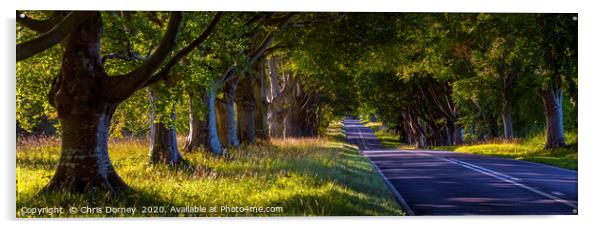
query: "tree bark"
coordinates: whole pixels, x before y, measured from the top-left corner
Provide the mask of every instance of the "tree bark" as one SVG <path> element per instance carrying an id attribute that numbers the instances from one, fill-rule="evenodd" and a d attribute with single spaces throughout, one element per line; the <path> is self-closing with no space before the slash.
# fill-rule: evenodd
<path id="1" fill-rule="evenodd" d="M 539 95 L 543 102 L 544 109 L 544 113 L 546 120 L 546 140 L 545 149 L 554 149 L 566 146 L 565 145 L 565 142 L 563 126 L 563 111 L 562 104 L 563 96 L 561 88 L 557 87 L 558 88 L 548 88 L 548 89 L 539 91 Z"/>
<path id="2" fill-rule="evenodd" d="M 224 101 L 223 99 L 225 110 L 225 134 L 227 145 L 236 148 L 240 146 L 240 141 L 238 137 L 237 125 L 236 121 L 235 110 L 235 99 L 237 87 L 240 77 L 237 76 L 233 79 L 225 83 L 223 91 L 224 93 Z"/>
<path id="3" fill-rule="evenodd" d="M 460 145 L 464 143 L 463 139 L 462 129 L 464 128 L 460 127 L 462 126 L 456 125 L 454 127 L 454 134 L 453 132 L 454 138 L 454 145 Z"/>
<path id="4" fill-rule="evenodd" d="M 502 118 L 504 129 L 504 139 L 508 140 L 513 138 L 513 129 L 512 124 L 511 109 L 510 104 L 509 104 L 506 102 L 503 103 L 502 114 Z"/>
<path id="5" fill-rule="evenodd" d="M 268 108 L 267 93 L 267 89 L 265 67 L 265 60 L 262 59 L 259 64 L 257 69 L 258 75 L 255 83 L 253 88 L 253 92 L 256 98 L 255 100 L 256 104 L 255 120 L 256 136 L 258 139 L 265 140 L 269 140 L 268 118 Z"/>
<path id="6" fill-rule="evenodd" d="M 154 88 L 149 88 L 149 98 L 151 106 L 151 110 L 150 119 L 151 123 L 150 134 L 150 145 L 151 163 L 165 163 L 171 165 L 179 164 L 183 159 L 177 147 L 177 138 L 175 126 L 172 125 L 176 118 L 174 109 L 175 105 L 172 107 L 170 116 L 172 123 L 167 123 L 162 120 L 157 118 L 157 93 Z"/>
<path id="7" fill-rule="evenodd" d="M 201 116 L 199 109 L 196 105 L 198 102 L 194 95 L 190 95 L 189 106 L 189 134 L 187 137 L 186 142 L 184 146 L 185 152 L 192 152 L 203 146 L 207 149 L 209 149 L 207 142 L 208 142 L 208 128 L 207 115 Z M 199 100 L 203 100 L 199 103 L 205 105 L 206 103 L 205 99 L 197 99 Z M 208 114 L 207 110 L 204 112 Z M 202 92 L 204 94 L 207 92 Z M 206 97 L 205 95 L 201 96 Z"/>
<path id="8" fill-rule="evenodd" d="M 117 193 L 128 187 L 117 174 L 108 155 L 108 131 L 113 114 L 119 102 L 106 99 L 105 90 L 108 85 L 109 78 L 102 66 L 100 55 L 100 39 L 102 35 L 102 22 L 100 13 L 95 13 L 84 21 L 67 40 L 63 57 L 60 76 L 54 81 L 50 96 L 51 104 L 56 108 L 61 125 L 61 156 L 58 167 L 50 183 L 46 186 L 45 190 L 60 190 L 82 192 L 102 190 Z"/>
<path id="9" fill-rule="evenodd" d="M 238 129 L 241 140 L 243 142 L 252 144 L 256 142 L 255 123 L 256 102 L 254 90 L 255 79 L 249 75 L 240 80 L 239 89 L 237 95 L 237 101 Z"/>
<path id="10" fill-rule="evenodd" d="M 217 155 L 224 154 L 223 150 L 218 133 L 217 121 L 216 114 L 216 107 L 215 103 L 216 99 L 216 85 L 213 84 L 209 86 L 206 92 L 205 102 L 207 109 L 206 117 L 205 118 L 207 121 L 207 131 L 208 129 L 206 144 L 211 152 Z"/>

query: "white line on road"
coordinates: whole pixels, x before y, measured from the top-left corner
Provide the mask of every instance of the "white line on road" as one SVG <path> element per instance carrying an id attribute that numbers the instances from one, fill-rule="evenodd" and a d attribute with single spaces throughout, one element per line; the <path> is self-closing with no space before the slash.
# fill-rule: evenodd
<path id="1" fill-rule="evenodd" d="M 572 209 L 577 209 L 577 205 L 573 204 L 572 202 L 552 195 L 536 189 L 527 185 L 520 183 L 516 182 L 515 179 L 511 179 L 513 177 L 497 172 L 466 162 L 455 159 L 451 159 L 439 157 L 434 156 L 426 154 L 419 154 L 424 155 L 455 164 L 489 176 L 491 176 L 498 179 L 512 184 L 537 194 L 555 201 L 567 206 L 574 208 Z"/>

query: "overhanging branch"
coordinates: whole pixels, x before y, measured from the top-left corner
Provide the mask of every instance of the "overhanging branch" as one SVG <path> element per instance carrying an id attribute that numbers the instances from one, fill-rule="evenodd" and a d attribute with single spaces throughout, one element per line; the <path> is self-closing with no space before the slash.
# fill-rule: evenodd
<path id="1" fill-rule="evenodd" d="M 146 82 L 141 86 L 144 87 L 166 78 L 171 70 L 177 63 L 191 52 L 196 48 L 204 41 L 207 39 L 214 29 L 222 16 L 222 12 L 218 12 L 213 18 L 209 24 L 201 34 L 187 46 L 178 52 L 160 71 L 155 74 Z"/>
<path id="2" fill-rule="evenodd" d="M 91 16 L 95 14 L 95 12 L 76 11 L 69 13 L 66 17 L 62 19 L 60 23 L 46 33 L 38 37 L 28 41 L 18 44 L 16 48 L 16 58 L 17 62 L 28 58 L 53 46 L 63 40 L 66 36 L 74 31 L 84 21 Z"/>
<path id="3" fill-rule="evenodd" d="M 43 20 L 39 20 L 31 18 L 26 15 L 20 11 L 16 11 L 16 21 L 20 24 L 27 28 L 40 33 L 44 33 L 47 32 L 54 27 L 59 23 L 61 18 L 60 16 L 61 12 L 54 12 L 52 16 L 50 18 Z"/>

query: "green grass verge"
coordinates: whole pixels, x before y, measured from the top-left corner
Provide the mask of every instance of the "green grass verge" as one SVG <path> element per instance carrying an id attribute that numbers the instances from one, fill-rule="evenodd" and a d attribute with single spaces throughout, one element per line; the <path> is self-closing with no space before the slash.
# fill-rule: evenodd
<path id="1" fill-rule="evenodd" d="M 507 143 L 500 141 L 492 141 L 478 144 L 454 146 L 444 146 L 432 147 L 432 149 L 484 155 L 494 156 L 528 161 L 550 165 L 568 169 L 577 170 L 578 166 L 578 158 L 577 135 L 576 131 L 565 133 L 565 139 L 568 146 L 563 148 L 551 150 L 544 150 L 545 140 L 545 134 L 541 133 L 530 136 L 524 139 Z"/>
<path id="2" fill-rule="evenodd" d="M 17 199 L 17 217 L 40 217 L 169 216 L 301 216 L 324 215 L 340 216 L 345 215 L 404 215 L 400 207 L 380 176 L 366 159 L 353 147 L 345 143 L 341 123 L 335 123 L 328 128 L 327 137 L 279 140 L 228 151 L 227 156 L 217 157 L 201 151 L 183 155 L 190 165 L 177 168 L 161 165 L 149 165 L 148 144 L 143 140 L 115 140 L 110 143 L 110 155 L 119 175 L 131 186 L 131 190 L 117 196 L 108 194 L 55 192 L 43 193 L 39 192 L 50 180 L 58 163 L 60 149 L 57 141 L 44 140 L 19 144 L 17 148 Z M 83 214 L 64 214 L 20 215 L 22 207 L 60 207 L 65 209 L 87 207 L 120 207 L 137 207 L 134 214 L 113 214 L 109 213 Z M 281 207 L 281 211 L 273 208 L 271 213 L 243 212 L 221 212 L 221 206 L 240 207 Z M 208 209 L 216 206 L 216 212 L 186 213 L 171 212 L 172 207 L 200 206 Z M 141 209 L 145 207 L 164 206 L 164 212 L 153 214 L 142 214 Z"/>
<path id="3" fill-rule="evenodd" d="M 541 133 L 507 143 L 500 141 L 491 141 L 473 144 L 456 146 L 442 146 L 430 147 L 430 149 L 482 155 L 494 156 L 534 162 L 575 170 L 578 168 L 578 149 L 577 145 L 578 139 L 577 131 L 565 132 L 565 139 L 568 146 L 564 148 L 552 150 L 544 150 L 545 140 L 545 133 Z M 376 136 L 386 148 L 401 149 L 411 149 L 415 146 L 401 145 L 398 140 L 399 136 L 383 127 L 381 122 L 376 122 L 362 121 L 363 124 L 374 130 Z"/>

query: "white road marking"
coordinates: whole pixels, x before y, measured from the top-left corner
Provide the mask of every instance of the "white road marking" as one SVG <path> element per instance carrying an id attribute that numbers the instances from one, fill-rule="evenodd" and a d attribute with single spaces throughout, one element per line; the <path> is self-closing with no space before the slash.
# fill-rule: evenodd
<path id="1" fill-rule="evenodd" d="M 564 194 L 560 192 L 556 191 L 555 191 L 551 193 L 557 196 L 564 196 Z"/>
<path id="2" fill-rule="evenodd" d="M 517 182 L 510 176 L 497 172 L 466 162 L 455 159 L 451 159 L 439 157 L 434 156 L 426 154 L 419 154 L 422 155 L 427 156 L 452 163 L 472 170 L 498 179 L 512 184 L 519 187 L 537 194 L 555 201 L 567 206 L 577 209 L 577 205 L 573 204 L 572 202 L 552 195 L 536 189 L 530 186 Z"/>
<path id="3" fill-rule="evenodd" d="M 509 183 L 529 191 L 557 202 L 569 207 L 572 207 L 574 212 L 576 213 L 577 206 L 574 202 L 557 197 L 558 196 L 564 196 L 563 193 L 554 191 L 550 194 L 539 190 L 535 188 L 518 182 L 520 179 L 495 171 L 470 163 L 456 159 L 450 159 L 417 152 L 416 154 L 430 157 L 449 162 L 480 173 Z M 369 160 L 379 173 L 383 176 L 386 183 L 398 198 L 408 213 L 409 214 L 413 215 L 414 213 L 394 187 L 387 177 L 382 172 L 378 166 L 377 167 L 370 157 Z M 369 151 L 370 147 L 366 143 L 359 126 L 363 127 L 363 125 L 352 125 L 348 126 L 356 129 L 362 144 L 366 149 L 361 151 Z"/>

